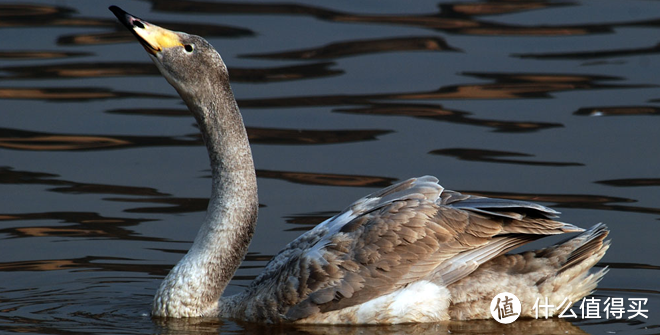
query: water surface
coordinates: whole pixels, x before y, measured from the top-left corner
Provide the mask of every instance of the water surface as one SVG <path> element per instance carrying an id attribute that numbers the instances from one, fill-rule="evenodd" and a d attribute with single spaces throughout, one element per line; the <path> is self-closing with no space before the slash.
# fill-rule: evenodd
<path id="1" fill-rule="evenodd" d="M 650 1 L 367 1 L 286 2 L 33 0 L 0 2 L 0 184 L 0 332 L 56 334 L 97 333 L 343 333 L 606 333 L 651 334 L 660 328 L 660 252 L 658 245 L 660 210 L 660 61 L 659 54 L 660 4 Z M 234 90 L 245 119 L 257 167 L 261 208 L 258 227 L 248 255 L 226 293 L 238 293 L 286 243 L 363 195 L 409 177 L 432 174 L 447 188 L 474 194 L 536 201 L 562 211 L 562 220 L 586 227 L 604 221 L 611 229 L 612 246 L 598 267 L 610 267 L 594 298 L 647 298 L 648 319 L 520 320 L 507 327 L 490 320 L 441 324 L 376 327 L 266 327 L 215 319 L 160 321 L 149 318 L 150 301 L 160 281 L 191 245 L 209 197 L 210 171 L 200 135 L 178 96 L 156 70 L 141 47 L 106 8 L 112 4 L 164 27 L 203 35 L 219 50 L 229 67 Z M 547 238 L 528 247 L 540 247 L 562 239 Z"/>

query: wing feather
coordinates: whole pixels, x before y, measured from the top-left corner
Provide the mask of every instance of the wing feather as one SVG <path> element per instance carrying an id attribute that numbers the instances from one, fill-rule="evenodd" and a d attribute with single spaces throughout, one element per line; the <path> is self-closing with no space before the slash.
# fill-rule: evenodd
<path id="1" fill-rule="evenodd" d="M 334 217 L 320 224 L 291 243 L 267 265 L 265 271 L 251 286 L 251 292 L 259 292 L 263 300 L 271 296 L 263 293 L 269 290 L 277 296 L 285 285 L 288 293 L 286 301 L 279 301 L 278 311 L 286 320 L 295 321 L 312 315 L 357 305 L 392 292 L 418 280 L 432 280 L 444 285 L 449 285 L 467 276 L 485 262 L 523 244 L 546 235 L 581 230 L 575 226 L 551 220 L 558 212 L 543 206 L 522 201 L 488 198 L 466 195 L 444 189 L 434 177 L 427 176 L 404 181 L 362 198 Z"/>

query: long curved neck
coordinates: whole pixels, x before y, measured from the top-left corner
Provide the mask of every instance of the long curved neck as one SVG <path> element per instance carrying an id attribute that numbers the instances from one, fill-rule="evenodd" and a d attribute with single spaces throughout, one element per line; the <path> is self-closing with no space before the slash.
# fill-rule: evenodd
<path id="1" fill-rule="evenodd" d="M 227 80 L 222 82 L 221 87 L 208 94 L 180 92 L 197 121 L 209 154 L 212 171 L 212 192 L 205 219 L 190 250 L 165 278 L 155 297 L 152 312 L 154 316 L 180 317 L 207 316 L 216 313 L 218 308 L 218 302 L 226 286 L 237 269 L 246 253 L 256 225 L 258 207 L 257 188 L 255 171 L 247 134 Z"/>

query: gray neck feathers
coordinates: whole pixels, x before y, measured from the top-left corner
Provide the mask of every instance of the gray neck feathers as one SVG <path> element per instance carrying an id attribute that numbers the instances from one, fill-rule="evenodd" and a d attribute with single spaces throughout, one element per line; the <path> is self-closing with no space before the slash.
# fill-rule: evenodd
<path id="1" fill-rule="evenodd" d="M 256 176 L 249 143 L 244 125 L 226 76 L 213 84 L 215 89 L 193 92 L 180 92 L 197 121 L 209 154 L 212 171 L 212 191 L 205 219 L 190 250 L 164 280 L 155 297 L 152 313 L 156 316 L 167 316 L 176 317 L 212 315 L 217 312 L 219 300 L 226 286 L 239 266 L 246 253 L 256 225 L 258 206 Z"/>

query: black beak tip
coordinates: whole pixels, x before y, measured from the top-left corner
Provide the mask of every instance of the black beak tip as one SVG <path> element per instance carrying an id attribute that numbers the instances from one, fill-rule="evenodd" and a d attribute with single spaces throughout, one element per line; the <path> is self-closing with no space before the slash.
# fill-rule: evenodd
<path id="1" fill-rule="evenodd" d="M 120 22 L 126 26 L 129 26 L 127 16 L 128 18 L 128 13 L 118 7 L 113 5 L 109 7 L 109 9 L 117 18 Z"/>
<path id="2" fill-rule="evenodd" d="M 135 20 L 136 21 L 140 21 L 140 19 L 128 13 L 117 6 L 111 5 L 109 9 L 117 18 L 122 24 L 128 28 L 133 28 Z"/>
<path id="3" fill-rule="evenodd" d="M 109 10 L 119 18 L 124 17 L 126 16 L 127 12 L 126 12 L 117 6 L 113 5 L 111 6 L 109 6 Z"/>

